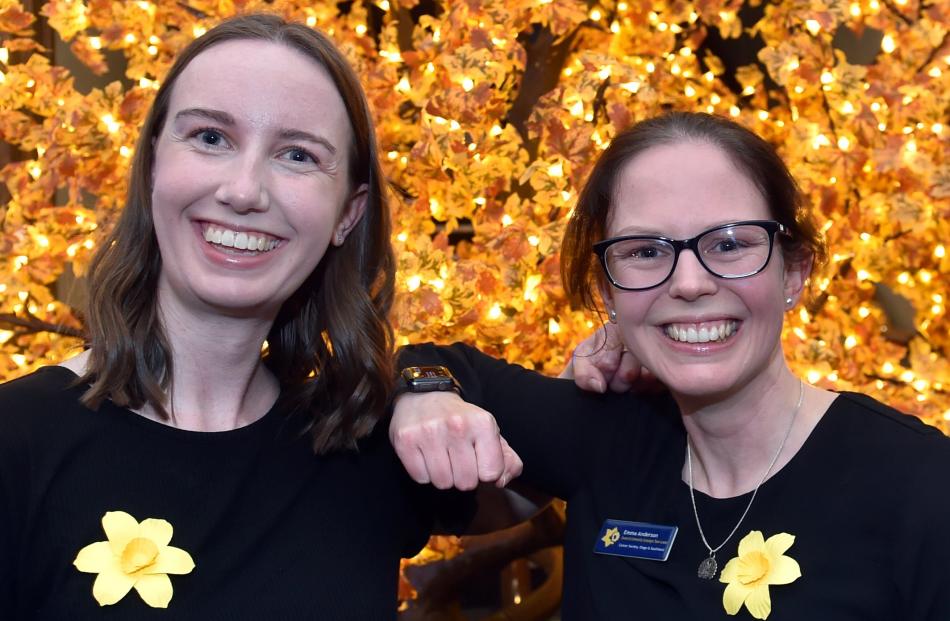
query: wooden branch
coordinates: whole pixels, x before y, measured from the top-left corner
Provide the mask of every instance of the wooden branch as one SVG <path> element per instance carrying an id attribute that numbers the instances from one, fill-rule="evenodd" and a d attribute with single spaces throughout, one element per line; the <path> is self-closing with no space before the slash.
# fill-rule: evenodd
<path id="1" fill-rule="evenodd" d="M 26 318 L 22 318 L 16 315 L 10 314 L 0 314 L 0 326 L 7 326 L 11 327 L 17 336 L 40 333 L 41 332 L 50 332 L 72 337 L 81 338 L 85 337 L 83 331 L 72 327 L 61 324 L 55 324 L 43 321 L 31 315 Z"/>

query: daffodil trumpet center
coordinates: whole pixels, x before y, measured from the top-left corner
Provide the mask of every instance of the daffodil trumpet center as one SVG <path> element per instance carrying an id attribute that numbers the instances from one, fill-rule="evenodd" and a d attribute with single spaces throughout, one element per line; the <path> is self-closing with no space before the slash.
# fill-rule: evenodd
<path id="1" fill-rule="evenodd" d="M 722 342 L 729 338 L 737 331 L 739 322 L 735 320 L 724 320 L 715 322 L 677 324 L 666 324 L 663 328 L 666 335 L 671 339 L 679 342 L 692 343 Z"/>
<path id="2" fill-rule="evenodd" d="M 120 557 L 120 565 L 123 572 L 127 574 L 133 574 L 149 567 L 156 561 L 159 553 L 159 549 L 155 543 L 150 539 L 140 537 L 136 537 L 129 541 L 124 548 Z"/>
<path id="3" fill-rule="evenodd" d="M 254 253 L 271 251 L 279 246 L 280 240 L 261 232 L 231 230 L 217 225 L 205 224 L 203 228 L 203 237 L 207 243 L 223 248 Z"/>
<path id="4" fill-rule="evenodd" d="M 739 582 L 746 585 L 753 585 L 764 577 L 768 575 L 771 565 L 768 556 L 760 551 L 753 551 L 740 557 L 737 575 Z"/>

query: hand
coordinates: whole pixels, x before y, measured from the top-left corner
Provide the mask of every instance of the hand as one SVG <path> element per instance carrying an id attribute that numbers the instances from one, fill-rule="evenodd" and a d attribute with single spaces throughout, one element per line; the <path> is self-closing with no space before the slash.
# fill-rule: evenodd
<path id="1" fill-rule="evenodd" d="M 579 388 L 603 394 L 608 386 L 611 391 L 621 393 L 632 389 L 641 390 L 656 385 L 656 379 L 624 345 L 619 328 L 614 324 L 606 324 L 576 346 L 571 362 L 559 376 L 563 378 L 574 379 Z"/>
<path id="2" fill-rule="evenodd" d="M 463 490 L 472 490 L 481 482 L 493 482 L 498 487 L 502 487 L 521 474 L 523 463 L 500 434 L 495 418 L 483 409 L 463 401 L 455 392 L 430 392 L 426 393 L 405 393 L 397 398 L 389 430 L 390 440 L 409 475 L 418 483 L 431 483 L 439 489 L 457 488 Z"/>

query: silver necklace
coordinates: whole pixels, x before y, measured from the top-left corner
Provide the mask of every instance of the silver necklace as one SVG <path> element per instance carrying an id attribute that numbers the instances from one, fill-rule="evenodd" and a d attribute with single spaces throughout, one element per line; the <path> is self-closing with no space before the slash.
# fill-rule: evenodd
<path id="1" fill-rule="evenodd" d="M 702 579 L 713 579 L 718 571 L 718 566 L 715 555 L 735 534 L 749 511 L 759 489 L 768 477 L 779 457 L 790 435 L 795 420 L 803 402 L 804 392 L 804 384 L 800 381 L 800 393 L 798 401 L 792 415 L 791 420 L 780 445 L 763 476 L 753 490 L 752 495 L 742 514 L 732 530 L 722 542 L 714 548 L 709 544 L 701 526 L 694 494 L 690 441 L 687 433 L 687 449 L 686 453 L 687 461 L 689 491 L 696 524 L 703 543 L 710 554 L 698 565 L 697 576 Z"/>

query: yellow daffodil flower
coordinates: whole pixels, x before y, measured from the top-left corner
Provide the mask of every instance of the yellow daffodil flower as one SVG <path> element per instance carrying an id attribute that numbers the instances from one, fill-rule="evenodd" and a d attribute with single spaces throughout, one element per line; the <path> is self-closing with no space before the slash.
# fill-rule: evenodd
<path id="1" fill-rule="evenodd" d="M 752 531 L 740 541 L 738 548 L 738 557 L 729 560 L 720 576 L 720 582 L 727 583 L 723 596 L 723 604 L 728 615 L 735 615 L 744 604 L 752 616 L 757 619 L 767 619 L 771 611 L 771 603 L 769 585 L 782 585 L 791 583 L 802 576 L 798 562 L 784 554 L 794 543 L 795 537 L 786 533 L 779 533 L 765 540 L 761 531 Z"/>
<path id="2" fill-rule="evenodd" d="M 134 587 L 146 604 L 158 608 L 166 608 L 173 595 L 173 588 L 168 574 L 186 574 L 191 572 L 195 565 L 189 553 L 181 549 L 168 545 L 172 537 L 174 527 L 166 520 L 150 518 L 139 522 L 129 514 L 121 511 L 109 511 L 102 517 L 102 525 L 108 540 L 93 543 L 80 550 L 74 562 L 75 567 L 81 572 L 98 574 L 93 586 L 93 596 L 101 606 L 114 604 L 120 600 Z"/>

